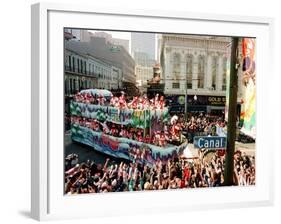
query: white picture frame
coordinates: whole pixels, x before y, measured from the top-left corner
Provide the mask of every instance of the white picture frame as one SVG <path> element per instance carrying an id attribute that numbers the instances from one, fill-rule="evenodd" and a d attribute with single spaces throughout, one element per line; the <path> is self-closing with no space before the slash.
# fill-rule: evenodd
<path id="1" fill-rule="evenodd" d="M 32 127 L 32 164 L 31 175 L 32 179 L 31 188 L 31 215 L 34 219 L 42 220 L 89 217 L 112 216 L 141 213 L 170 212 L 203 209 L 268 205 L 273 205 L 273 143 L 265 140 L 270 138 L 270 134 L 266 130 L 270 128 L 268 117 L 270 105 L 268 99 L 271 93 L 270 81 L 265 74 L 271 74 L 270 58 L 273 48 L 273 19 L 267 18 L 182 12 L 152 11 L 117 9 L 98 9 L 93 6 L 70 5 L 43 3 L 32 5 Z M 256 155 L 257 184 L 252 187 L 226 187 L 207 189 L 181 190 L 170 191 L 105 194 L 64 197 L 63 192 L 63 97 L 63 45 L 63 27 L 71 27 L 91 29 L 103 29 L 141 31 L 148 31 L 235 36 L 253 36 L 257 38 L 257 139 Z"/>

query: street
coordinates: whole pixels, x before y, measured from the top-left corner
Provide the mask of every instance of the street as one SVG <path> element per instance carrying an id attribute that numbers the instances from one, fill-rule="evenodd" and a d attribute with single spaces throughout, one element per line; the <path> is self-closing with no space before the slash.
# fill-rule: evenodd
<path id="1" fill-rule="evenodd" d="M 104 164 L 107 158 L 110 158 L 110 163 L 112 163 L 122 161 L 122 160 L 111 157 L 110 156 L 99 152 L 93 149 L 92 147 L 85 145 L 73 142 L 72 143 L 71 136 L 68 132 L 66 135 L 65 133 L 65 157 L 68 155 L 73 153 L 78 155 L 79 157 L 79 163 L 85 162 L 88 160 L 94 161 L 95 163 L 99 164 Z"/>

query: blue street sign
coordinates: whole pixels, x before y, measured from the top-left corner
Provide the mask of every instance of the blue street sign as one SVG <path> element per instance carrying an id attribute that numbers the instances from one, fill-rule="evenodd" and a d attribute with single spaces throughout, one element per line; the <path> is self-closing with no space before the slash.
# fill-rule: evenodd
<path id="1" fill-rule="evenodd" d="M 226 137 L 212 136 L 195 136 L 194 139 L 194 146 L 195 148 L 199 148 L 218 149 L 226 148 Z"/>

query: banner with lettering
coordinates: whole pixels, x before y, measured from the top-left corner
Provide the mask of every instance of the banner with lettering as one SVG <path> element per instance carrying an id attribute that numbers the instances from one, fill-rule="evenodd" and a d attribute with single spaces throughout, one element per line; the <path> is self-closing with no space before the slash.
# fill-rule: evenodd
<path id="1" fill-rule="evenodd" d="M 256 104 L 256 83 L 255 85 L 256 76 L 255 52 L 256 41 L 255 38 L 243 38 L 242 43 L 243 65 L 242 70 L 243 72 L 242 83 L 245 87 L 245 91 L 242 98 L 241 113 L 240 118 L 243 122 L 243 127 L 242 125 L 241 131 L 245 134 L 254 138 L 256 137 L 256 112 L 255 108 Z"/>

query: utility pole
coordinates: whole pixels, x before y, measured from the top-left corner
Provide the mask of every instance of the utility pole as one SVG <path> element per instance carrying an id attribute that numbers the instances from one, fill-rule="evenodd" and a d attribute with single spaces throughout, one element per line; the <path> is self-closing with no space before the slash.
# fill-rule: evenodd
<path id="1" fill-rule="evenodd" d="M 187 91 L 189 90 L 187 90 L 188 88 L 187 84 L 188 86 L 187 75 L 186 73 L 185 75 L 185 88 L 186 86 L 185 93 L 185 121 L 187 121 L 187 106 L 188 98 L 187 100 L 188 95 Z"/>
<path id="2" fill-rule="evenodd" d="M 227 133 L 227 140 L 226 155 L 225 162 L 224 181 L 224 185 L 226 186 L 230 186 L 234 184 L 234 153 L 235 149 L 236 131 L 236 127 L 237 105 L 237 98 L 238 82 L 238 78 L 237 74 L 238 70 L 238 63 L 237 59 L 238 51 L 238 43 L 239 39 L 238 37 L 234 37 L 233 39 L 232 37 L 231 53 L 230 64 L 230 70 L 229 93 L 228 110 Z"/>

